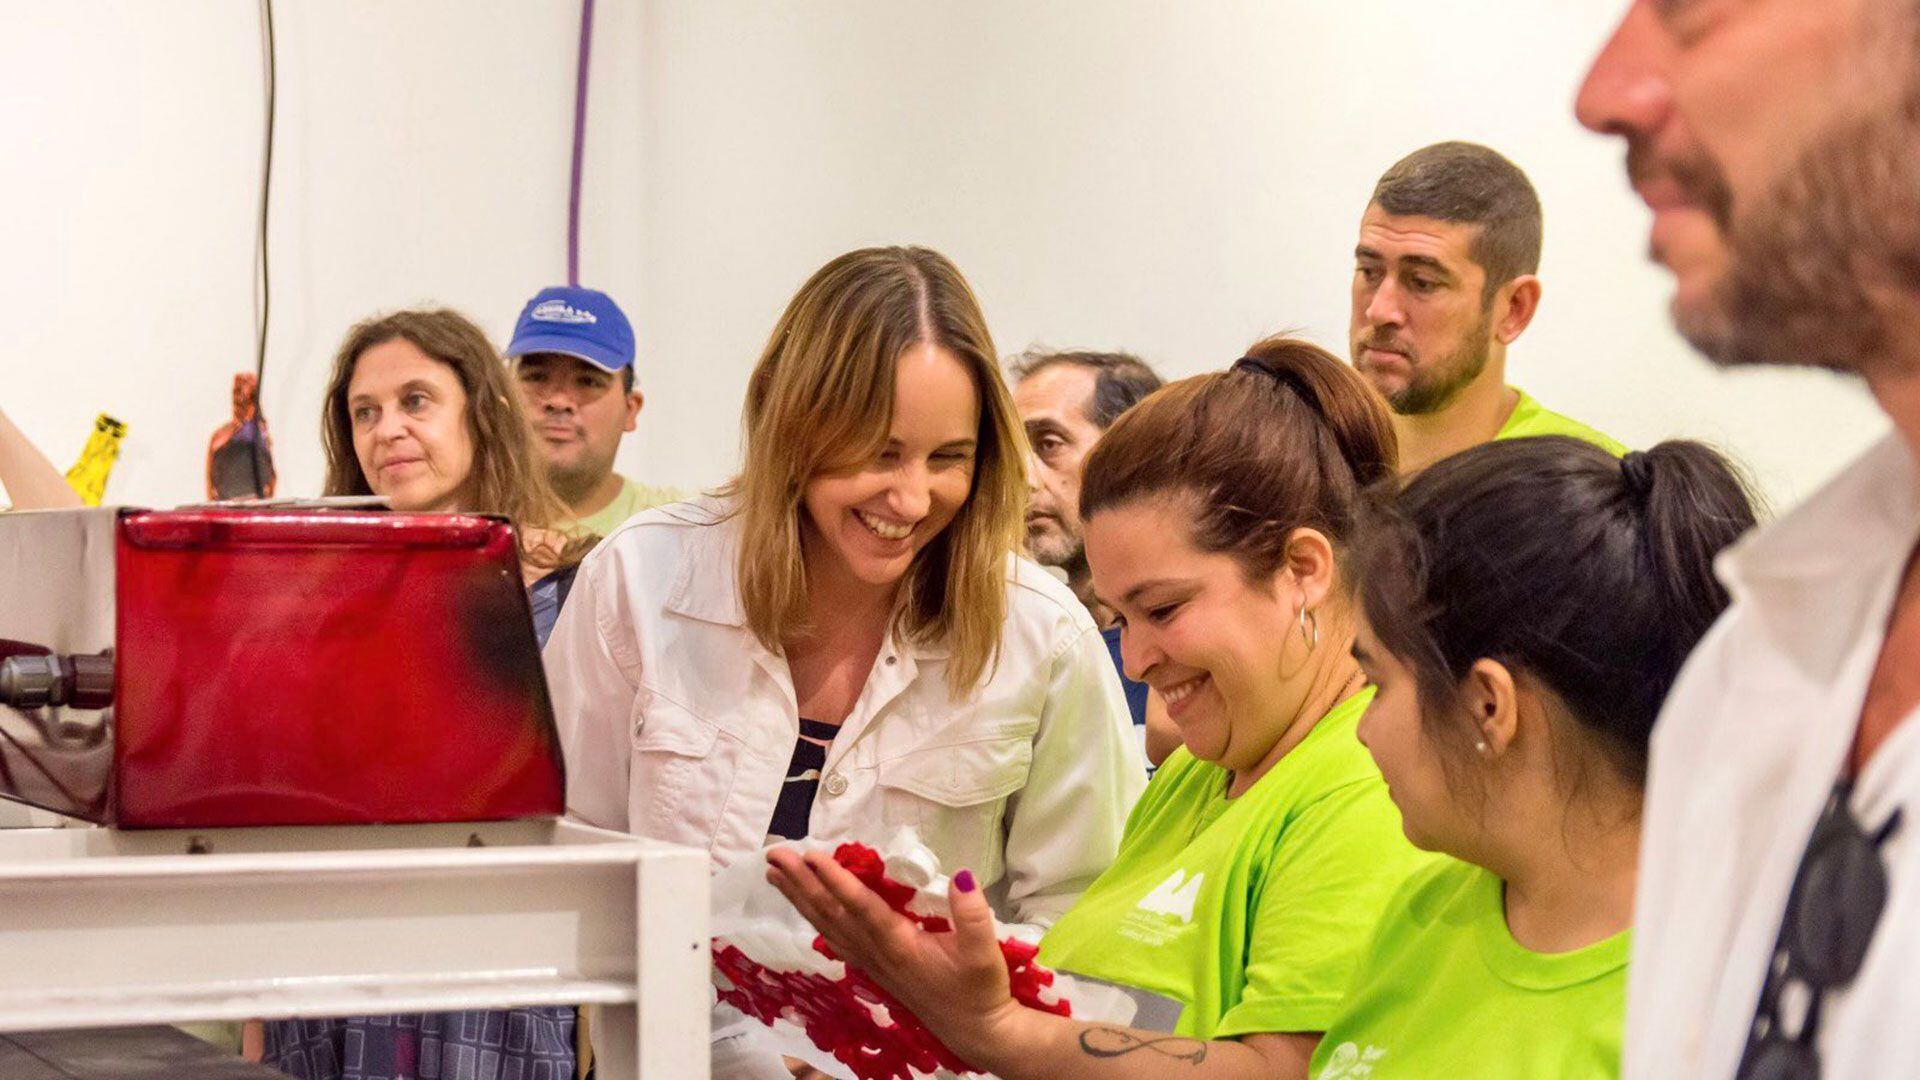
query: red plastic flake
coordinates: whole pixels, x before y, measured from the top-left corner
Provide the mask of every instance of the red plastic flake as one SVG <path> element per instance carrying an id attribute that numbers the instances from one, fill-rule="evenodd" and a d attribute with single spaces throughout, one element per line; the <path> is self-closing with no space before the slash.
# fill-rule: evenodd
<path id="1" fill-rule="evenodd" d="M 859 1080 L 911 1080 L 913 1071 L 928 1074 L 941 1067 L 957 1073 L 976 1073 L 932 1035 L 923 1024 L 855 966 L 846 964 L 844 977 L 837 980 L 809 973 L 775 971 L 755 962 L 737 947 L 714 942 L 714 964 L 732 986 L 719 991 L 720 999 L 767 1025 L 783 1018 L 803 1028 L 813 1044 L 847 1066 Z M 880 854 L 864 844 L 848 843 L 836 848 L 833 857 L 894 909 L 931 933 L 952 932 L 949 920 L 908 911 L 916 890 L 887 876 Z M 1054 982 L 1054 973 L 1035 962 L 1037 947 L 1011 937 L 1000 942 L 1014 998 L 1029 1007 L 1064 1016 L 1071 1016 L 1070 1001 L 1042 1002 L 1040 992 Z M 838 959 L 823 939 L 816 937 L 813 949 L 831 959 Z"/>

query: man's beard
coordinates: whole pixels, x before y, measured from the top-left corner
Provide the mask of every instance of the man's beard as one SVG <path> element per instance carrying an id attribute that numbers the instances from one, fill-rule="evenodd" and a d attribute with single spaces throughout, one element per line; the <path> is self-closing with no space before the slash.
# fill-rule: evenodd
<path id="1" fill-rule="evenodd" d="M 1463 390 L 1483 373 L 1490 358 L 1492 340 L 1491 313 L 1490 309 L 1483 313 L 1479 322 L 1452 352 L 1424 370 L 1411 364 L 1408 382 L 1404 387 L 1385 396 L 1396 415 L 1425 415 L 1443 410 L 1451 404 Z"/>
<path id="2" fill-rule="evenodd" d="M 1030 533 L 1028 544 L 1029 553 L 1034 560 L 1045 566 L 1057 567 L 1072 572 L 1083 566 L 1085 562 L 1084 545 L 1083 539 L 1065 531 L 1064 524 L 1055 520 L 1058 527 L 1036 537 Z"/>
<path id="3" fill-rule="evenodd" d="M 583 447 L 582 458 L 573 465 L 565 466 L 549 463 L 547 467 L 547 473 L 550 485 L 561 500 L 571 506 L 582 501 L 613 471 L 614 459 L 613 455 L 589 460 L 585 456 L 587 452 Z"/>
<path id="4" fill-rule="evenodd" d="M 1676 159 L 1658 160 L 1650 144 L 1635 140 L 1629 143 L 1627 162 L 1628 175 L 1636 187 L 1657 182 L 1663 177 L 1687 193 L 1688 199 L 1714 222 L 1718 243 L 1724 246 L 1731 205 L 1731 191 L 1718 165 L 1697 148 Z M 1725 349 L 1729 331 L 1722 280 L 1716 281 L 1702 302 L 1686 303 L 1677 295 L 1670 312 L 1678 332 L 1699 351 L 1712 357 Z M 1667 256 L 1656 243 L 1649 248 L 1649 259 L 1665 263 Z"/>
<path id="5" fill-rule="evenodd" d="M 1913 304 L 1920 293 L 1920 65 L 1908 64 L 1907 85 L 1869 114 L 1838 124 L 1815 140 L 1795 164 L 1748 210 L 1718 210 L 1732 257 L 1728 273 L 1715 290 L 1718 325 L 1694 326 L 1688 338 L 1717 364 L 1816 366 L 1860 375 L 1892 360 L 1888 305 Z"/>

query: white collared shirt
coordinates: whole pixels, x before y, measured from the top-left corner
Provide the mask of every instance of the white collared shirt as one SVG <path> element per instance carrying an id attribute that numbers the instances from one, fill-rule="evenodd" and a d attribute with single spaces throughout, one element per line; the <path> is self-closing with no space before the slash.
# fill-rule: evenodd
<path id="1" fill-rule="evenodd" d="M 1906 562 L 1920 537 L 1920 472 L 1903 441 L 1890 436 L 1797 510 L 1737 545 L 1718 564 L 1735 602 L 1690 659 L 1661 714 L 1653 739 L 1636 907 L 1623 1072 L 1631 1080 L 1732 1077 L 1742 1055 L 1790 886 L 1809 835 L 1848 754 Z M 1857 781 L 1851 807 L 1869 830 L 1897 807 L 1906 807 L 1905 826 L 1881 849 L 1889 867 L 1890 896 L 1862 969 L 1851 987 L 1827 998 L 1817 1042 L 1827 1077 L 1907 1079 L 1920 1069 L 1920 819 L 1920 718 L 1908 717 L 1870 760 Z"/>
<path id="2" fill-rule="evenodd" d="M 1009 564 L 1006 615 L 997 662 L 974 692 L 958 702 L 947 693 L 945 649 L 891 640 L 884 644 L 860 695 L 829 748 L 809 821 L 813 838 L 883 840 L 901 825 L 912 825 L 949 873 L 970 867 L 1004 920 L 1049 926 L 1112 861 L 1129 811 L 1145 785 L 1145 765 L 1107 649 L 1083 604 L 1036 565 L 1018 558 Z M 649 510 L 617 529 L 585 560 L 544 653 L 567 768 L 569 813 L 591 824 L 706 849 L 719 867 L 761 851 L 798 734 L 797 704 L 787 663 L 749 631 L 735 583 L 740 529 L 723 502 L 703 500 Z"/>

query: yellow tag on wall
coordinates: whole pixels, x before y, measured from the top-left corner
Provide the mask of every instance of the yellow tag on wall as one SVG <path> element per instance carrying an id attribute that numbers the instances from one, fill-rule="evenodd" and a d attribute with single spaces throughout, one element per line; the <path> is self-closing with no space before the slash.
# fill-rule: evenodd
<path id="1" fill-rule="evenodd" d="M 91 433 L 77 462 L 66 474 L 66 480 L 90 507 L 101 505 L 108 476 L 115 461 L 126 432 L 126 424 L 102 412 L 97 416 Z"/>

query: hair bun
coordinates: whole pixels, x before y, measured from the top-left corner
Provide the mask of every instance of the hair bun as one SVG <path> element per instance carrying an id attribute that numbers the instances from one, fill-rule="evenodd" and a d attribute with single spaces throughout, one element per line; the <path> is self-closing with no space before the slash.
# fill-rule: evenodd
<path id="1" fill-rule="evenodd" d="M 1296 367 L 1280 367 L 1269 361 L 1253 356 L 1243 356 L 1230 366 L 1230 371 L 1249 372 L 1270 380 L 1278 386 L 1291 391 L 1324 419 L 1325 412 L 1314 389 Z"/>
<path id="2" fill-rule="evenodd" d="M 1636 503 L 1645 505 L 1653 488 L 1655 469 L 1654 459 L 1646 453 L 1639 451 L 1630 451 L 1620 458 L 1620 470 L 1626 486 Z"/>

